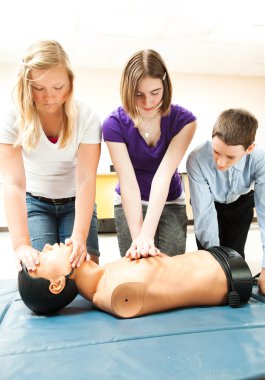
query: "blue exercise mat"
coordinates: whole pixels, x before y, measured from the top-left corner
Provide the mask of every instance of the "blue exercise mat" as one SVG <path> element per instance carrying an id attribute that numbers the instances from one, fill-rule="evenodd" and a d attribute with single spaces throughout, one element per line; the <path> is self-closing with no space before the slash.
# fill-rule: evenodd
<path id="1" fill-rule="evenodd" d="M 56 315 L 47 317 L 34 315 L 22 302 L 14 286 L 2 282 L 0 290 L 1 331 L 0 336 L 0 380 L 44 380 L 62 379 L 81 380 L 122 379 L 165 380 L 169 379 L 194 380 L 265 379 L 265 305 L 263 296 L 252 297 L 249 303 L 237 309 L 228 306 L 184 308 L 126 320 L 117 318 L 94 308 L 92 304 L 79 296 L 66 308 Z M 259 292 L 255 288 L 253 295 Z"/>

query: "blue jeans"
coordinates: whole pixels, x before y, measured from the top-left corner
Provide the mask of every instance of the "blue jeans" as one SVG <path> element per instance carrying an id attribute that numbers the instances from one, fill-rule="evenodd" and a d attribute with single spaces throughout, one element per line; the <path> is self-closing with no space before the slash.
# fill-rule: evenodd
<path id="1" fill-rule="evenodd" d="M 186 205 L 168 204 L 165 205 L 161 215 L 154 239 L 155 245 L 162 252 L 172 256 L 179 254 L 185 253 L 187 232 L 187 222 L 188 220 L 186 212 Z M 119 247 L 121 256 L 125 256 L 126 252 L 129 248 L 132 242 L 131 236 L 125 215 L 123 210 L 122 205 L 114 205 L 114 211 L 115 223 Z M 147 209 L 147 205 L 142 206 L 143 217 L 144 219 Z"/>
<path id="2" fill-rule="evenodd" d="M 53 244 L 61 242 L 65 243 L 65 239 L 71 236 L 73 228 L 75 215 L 75 200 L 61 205 L 55 205 L 32 197 L 31 195 L 27 194 L 26 197 L 28 217 L 28 225 L 30 236 L 32 246 L 41 252 L 46 243 Z M 87 239 L 87 251 L 99 257 L 99 248 L 97 226 L 97 218 L 96 205 L 95 205 L 90 227 L 89 235 Z"/>

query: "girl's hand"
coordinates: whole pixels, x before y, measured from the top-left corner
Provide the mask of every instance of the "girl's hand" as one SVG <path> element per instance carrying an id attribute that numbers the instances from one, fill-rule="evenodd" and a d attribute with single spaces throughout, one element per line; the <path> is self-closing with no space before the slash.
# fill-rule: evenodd
<path id="1" fill-rule="evenodd" d="M 126 253 L 126 257 L 131 259 L 132 260 L 136 259 L 140 259 L 141 257 L 156 256 L 160 254 L 160 250 L 156 247 L 154 243 L 154 239 L 151 238 L 147 236 L 144 236 L 140 234 L 133 241 L 131 245 L 131 246 Z"/>
<path id="2" fill-rule="evenodd" d="M 18 271 L 22 270 L 21 262 L 25 265 L 28 270 L 32 271 L 36 270 L 36 267 L 39 263 L 39 251 L 38 251 L 31 246 L 29 245 L 21 245 L 15 250 L 15 254 L 16 266 Z"/>
<path id="3" fill-rule="evenodd" d="M 65 241 L 65 245 L 68 246 L 72 244 L 72 252 L 70 257 L 70 261 L 72 265 L 72 268 L 79 267 L 84 260 L 89 260 L 89 256 L 87 250 L 86 244 L 86 240 L 83 239 L 76 236 L 70 236 L 72 237 L 66 239 Z"/>

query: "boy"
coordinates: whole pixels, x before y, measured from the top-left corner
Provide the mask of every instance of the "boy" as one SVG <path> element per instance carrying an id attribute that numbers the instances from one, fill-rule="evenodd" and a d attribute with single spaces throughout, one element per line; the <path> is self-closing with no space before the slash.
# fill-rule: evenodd
<path id="1" fill-rule="evenodd" d="M 258 126 L 258 121 L 252 114 L 243 109 L 228 109 L 221 113 L 214 126 L 212 133 L 212 142 L 208 141 L 196 148 L 189 156 L 187 162 L 191 202 L 193 212 L 195 233 L 198 249 L 204 249 L 216 245 L 224 245 L 233 248 L 244 257 L 244 249 L 248 233 L 253 217 L 253 210 L 255 206 L 261 233 L 261 237 L 263 248 L 263 255 L 262 268 L 258 282 L 261 292 L 265 295 L 265 148 L 255 146 L 255 137 Z"/>

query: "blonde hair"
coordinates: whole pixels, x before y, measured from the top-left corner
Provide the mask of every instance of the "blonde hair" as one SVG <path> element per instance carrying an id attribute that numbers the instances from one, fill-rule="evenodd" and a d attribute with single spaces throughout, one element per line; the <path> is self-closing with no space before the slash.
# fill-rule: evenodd
<path id="1" fill-rule="evenodd" d="M 165 63 L 160 55 L 156 51 L 149 49 L 139 51 L 132 55 L 129 59 L 123 70 L 120 85 L 120 93 L 123 106 L 126 112 L 130 115 L 136 126 L 138 125 L 140 116 L 139 111 L 136 104 L 136 100 L 135 96 L 137 91 L 137 86 L 141 80 L 147 77 L 156 78 L 154 79 L 161 78 L 164 88 L 162 101 L 159 107 L 158 111 L 161 115 L 165 115 L 169 114 L 172 97 L 172 85 Z"/>
<path id="2" fill-rule="evenodd" d="M 255 137 L 258 126 L 258 122 L 254 115 L 244 109 L 229 109 L 222 112 L 218 117 L 213 129 L 212 133 L 212 137 L 216 136 L 227 145 L 233 145 L 231 146 L 242 145 L 246 151 L 255 140 Z"/>
<path id="3" fill-rule="evenodd" d="M 20 121 L 19 136 L 14 146 L 21 145 L 28 152 L 33 148 L 35 148 L 39 140 L 41 132 L 41 124 L 37 112 L 32 94 L 30 74 L 31 69 L 43 70 L 52 68 L 59 65 L 65 67 L 69 78 L 69 86 L 68 95 L 63 107 L 63 129 L 60 141 L 60 148 L 66 147 L 73 137 L 74 121 L 74 117 L 73 84 L 74 76 L 68 56 L 61 45 L 57 41 L 51 40 L 42 40 L 36 42 L 28 48 L 24 56 L 19 70 L 17 83 L 15 88 L 17 101 L 20 113 Z"/>

